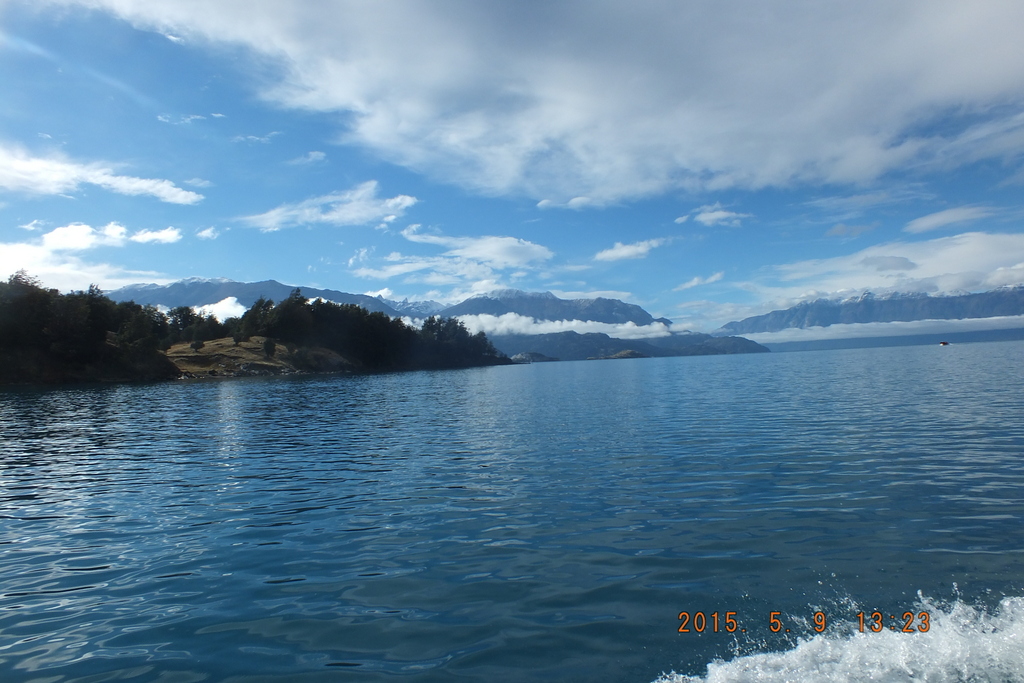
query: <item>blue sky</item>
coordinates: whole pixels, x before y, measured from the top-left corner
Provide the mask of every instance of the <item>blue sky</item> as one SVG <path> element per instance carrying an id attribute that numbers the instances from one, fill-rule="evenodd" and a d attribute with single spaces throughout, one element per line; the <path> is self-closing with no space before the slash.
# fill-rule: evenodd
<path id="1" fill-rule="evenodd" d="M 0 0 L 0 278 L 22 269 L 61 290 L 200 277 L 262 280 L 446 302 L 507 286 L 574 297 L 616 296 L 697 331 L 815 297 L 890 291 L 980 291 L 1024 282 L 1024 54 L 1019 36 L 1024 4 L 1013 2 L 643 2 L 234 2 L 103 0 L 28 3 Z"/>

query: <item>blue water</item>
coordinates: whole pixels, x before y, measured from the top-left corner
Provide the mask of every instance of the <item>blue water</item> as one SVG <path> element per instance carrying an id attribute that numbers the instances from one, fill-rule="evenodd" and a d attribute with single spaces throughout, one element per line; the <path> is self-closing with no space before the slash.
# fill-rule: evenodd
<path id="1" fill-rule="evenodd" d="M 1024 342 L 757 355 L 562 363 L 378 376 L 233 380 L 0 392 L 0 681 L 92 682 L 295 681 L 1023 681 L 1024 657 Z M 930 614 L 926 633 L 890 630 L 906 612 Z M 857 612 L 884 614 L 882 633 L 859 632 Z M 679 633 L 681 611 L 704 614 L 704 632 Z M 735 612 L 736 632 L 725 632 L 725 612 Z M 813 631 L 815 611 L 827 619 L 823 634 Z M 784 628 L 770 631 L 772 611 Z"/>

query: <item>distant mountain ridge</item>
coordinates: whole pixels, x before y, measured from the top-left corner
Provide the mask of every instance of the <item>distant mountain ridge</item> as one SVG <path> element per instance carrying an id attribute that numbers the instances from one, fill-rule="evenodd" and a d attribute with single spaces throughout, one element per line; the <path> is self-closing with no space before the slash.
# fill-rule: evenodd
<path id="1" fill-rule="evenodd" d="M 541 321 L 582 321 L 621 325 L 628 323 L 643 327 L 657 323 L 672 325 L 669 319 L 654 317 L 640 306 L 602 297 L 591 299 L 562 299 L 549 292 L 526 292 L 514 289 L 504 289 L 472 297 L 448 308 L 434 301 L 393 301 L 381 297 L 346 293 L 334 290 L 299 287 L 305 297 L 319 297 L 339 303 L 349 303 L 396 318 L 404 316 L 424 318 L 434 315 L 445 317 L 515 314 Z M 564 360 L 617 357 L 701 355 L 767 352 L 766 348 L 749 340 L 735 337 L 717 338 L 703 333 L 677 332 L 662 337 L 643 339 L 619 339 L 603 333 L 580 333 L 568 331 L 548 334 L 487 334 L 495 347 L 508 355 L 536 353 Z M 180 306 L 196 307 L 217 303 L 233 296 L 242 306 L 251 307 L 260 296 L 280 303 L 296 288 L 273 280 L 245 283 L 223 279 L 209 280 L 194 278 L 165 285 L 132 285 L 107 293 L 112 299 L 174 308 Z"/>
<path id="2" fill-rule="evenodd" d="M 799 304 L 793 307 L 728 323 L 714 333 L 717 336 L 777 332 L 792 328 L 826 327 L 836 324 L 887 322 L 907 322 L 921 320 L 952 320 L 1024 315 L 1024 286 L 1018 285 L 981 293 L 937 296 L 913 293 L 878 296 L 868 293 L 852 299 L 840 300 L 820 299 Z"/>
<path id="3" fill-rule="evenodd" d="M 600 297 L 592 299 L 560 299 L 550 292 L 530 293 L 511 288 L 473 297 L 441 311 L 441 315 L 448 317 L 485 314 L 499 316 L 512 313 L 541 320 L 580 320 L 614 324 L 623 324 L 629 322 L 642 326 L 658 322 L 668 325 L 672 322 L 664 318 L 655 319 L 652 315 L 638 305 L 625 303 L 619 300 Z"/>
<path id="4" fill-rule="evenodd" d="M 448 306 L 432 301 L 395 301 L 366 295 L 346 293 L 335 290 L 300 287 L 302 294 L 310 298 L 320 297 L 334 302 L 355 304 L 374 312 L 381 312 L 393 317 L 425 318 L 431 315 L 446 317 L 487 314 L 498 316 L 511 313 L 542 320 L 578 320 L 617 324 L 632 322 L 637 325 L 647 325 L 657 322 L 671 324 L 670 320 L 663 318 L 656 319 L 640 306 L 602 297 L 591 299 L 561 299 L 549 292 L 535 293 L 512 289 L 499 290 L 467 299 L 453 306 Z M 190 278 L 167 285 L 143 284 L 131 285 L 106 293 L 116 301 L 133 300 L 139 304 L 161 305 L 171 308 L 182 306 L 201 306 L 216 303 L 230 297 L 236 298 L 240 304 L 248 308 L 260 297 L 280 301 L 286 298 L 295 287 L 272 280 L 250 283 L 221 279 Z"/>
<path id="5" fill-rule="evenodd" d="M 166 285 L 144 284 L 131 285 L 107 292 L 107 296 L 116 301 L 132 300 L 139 304 L 162 305 L 171 308 L 182 306 L 194 307 L 217 303 L 232 296 L 248 309 L 261 297 L 279 302 L 285 299 L 295 287 L 272 280 L 250 283 L 246 283 L 223 279 L 210 279 L 190 278 Z M 381 312 L 395 318 L 402 315 L 380 298 L 325 289 L 301 287 L 303 295 L 313 299 L 318 297 L 341 304 L 356 304 L 372 312 Z"/>

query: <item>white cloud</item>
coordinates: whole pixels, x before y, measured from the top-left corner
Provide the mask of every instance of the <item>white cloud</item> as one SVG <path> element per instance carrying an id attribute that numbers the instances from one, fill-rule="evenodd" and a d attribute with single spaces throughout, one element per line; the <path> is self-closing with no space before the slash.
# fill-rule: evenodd
<path id="1" fill-rule="evenodd" d="M 522 239 L 504 236 L 458 237 L 424 234 L 418 232 L 419 225 L 412 225 L 401 232 L 405 238 L 413 242 L 439 245 L 449 247 L 449 251 L 445 252 L 445 256 L 458 257 L 482 263 L 496 269 L 524 267 L 548 260 L 554 255 L 548 248 Z"/>
<path id="2" fill-rule="evenodd" d="M 228 297 L 218 302 L 196 307 L 192 307 L 196 312 L 204 316 L 212 315 L 222 322 L 232 317 L 239 317 L 248 310 L 244 305 L 240 304 L 236 297 Z"/>
<path id="3" fill-rule="evenodd" d="M 678 217 L 673 221 L 677 224 L 681 224 L 685 223 L 688 219 L 690 215 L 685 215 Z"/>
<path id="4" fill-rule="evenodd" d="M 674 288 L 673 291 L 681 291 L 702 285 L 713 283 L 721 280 L 724 276 L 724 271 L 719 271 L 706 278 L 696 276 L 690 280 Z"/>
<path id="5" fill-rule="evenodd" d="M 449 248 L 439 256 L 409 255 L 393 252 L 384 257 L 384 264 L 376 266 L 364 265 L 351 271 L 355 276 L 372 279 L 386 279 L 402 277 L 405 284 L 417 284 L 449 288 L 447 294 L 431 292 L 430 297 L 444 301 L 459 301 L 471 295 L 489 292 L 503 287 L 498 271 L 514 270 L 508 277 L 515 279 L 523 277 L 532 269 L 537 268 L 554 255 L 545 247 L 522 239 L 501 236 L 453 237 L 436 234 L 422 234 L 418 232 L 420 226 L 414 223 L 401 232 L 404 237 L 414 243 L 435 245 Z M 349 266 L 368 261 L 369 253 L 360 249 L 349 261 Z"/>
<path id="6" fill-rule="evenodd" d="M 624 244 L 620 242 L 616 242 L 613 247 L 600 251 L 594 256 L 594 260 L 607 261 L 613 261 L 629 259 L 637 259 L 646 257 L 651 250 L 667 243 L 669 239 L 663 238 L 657 238 L 630 244 Z"/>
<path id="7" fill-rule="evenodd" d="M 618 299 L 626 301 L 633 298 L 633 294 L 627 291 L 605 290 L 571 291 L 552 289 L 549 291 L 560 298 L 567 299 L 580 299 L 609 298 Z"/>
<path id="8" fill-rule="evenodd" d="M 364 295 L 374 297 L 381 297 L 387 299 L 391 299 L 393 296 L 393 291 L 389 288 L 385 287 L 385 288 L 378 290 L 374 291 L 370 291 L 364 292 Z"/>
<path id="9" fill-rule="evenodd" d="M 671 190 L 782 187 L 803 183 L 865 183 L 910 166 L 947 168 L 980 159 L 1014 159 L 1024 152 L 1024 125 L 1014 104 L 1024 96 L 1024 53 L 1018 48 L 1024 5 L 1012 2 L 890 2 L 875 0 L 841 4 L 597 3 L 567 1 L 538 7 L 530 3 L 454 12 L 446 3 L 409 3 L 398 14 L 386 3 L 156 3 L 143 0 L 82 0 L 80 4 L 107 9 L 140 27 L 199 43 L 243 46 L 280 65 L 278 80 L 263 80 L 262 97 L 284 107 L 339 114 L 344 139 L 374 150 L 390 161 L 488 193 L 517 193 L 563 205 L 580 196 L 599 205 Z M 934 125 L 938 117 L 948 114 L 947 125 Z"/>
<path id="10" fill-rule="evenodd" d="M 188 180 L 184 181 L 184 183 L 191 186 L 204 188 L 208 188 L 213 186 L 213 182 L 200 178 L 193 178 Z"/>
<path id="11" fill-rule="evenodd" d="M 176 242 L 181 239 L 181 234 L 179 230 L 173 227 L 169 227 L 158 231 L 144 230 L 138 231 L 129 238 L 132 242 L 147 243 L 156 243 L 167 244 Z"/>
<path id="12" fill-rule="evenodd" d="M 122 246 L 127 238 L 127 230 L 124 226 L 112 222 L 101 228 L 95 229 L 88 225 L 80 223 L 75 223 L 60 227 L 42 236 L 42 246 L 52 251 L 76 251 L 89 249 L 101 246 Z"/>
<path id="13" fill-rule="evenodd" d="M 340 226 L 364 225 L 372 222 L 391 219 L 403 215 L 406 209 L 418 202 L 415 197 L 400 195 L 386 199 L 378 198 L 378 185 L 376 181 L 367 181 L 350 190 L 337 192 L 296 203 L 282 205 L 263 214 L 245 217 L 241 219 L 264 231 L 273 231 L 286 227 L 316 223 L 325 223 Z"/>
<path id="14" fill-rule="evenodd" d="M 904 227 L 904 231 L 910 233 L 920 233 L 952 225 L 978 220 L 993 215 L 993 209 L 986 207 L 958 207 L 937 212 L 912 220 Z"/>
<path id="15" fill-rule="evenodd" d="M 281 135 L 280 131 L 272 131 L 263 136 L 249 135 L 238 135 L 232 138 L 232 142 L 254 142 L 264 144 L 268 144 L 274 136 Z"/>
<path id="16" fill-rule="evenodd" d="M 148 195 L 165 202 L 180 204 L 194 204 L 204 198 L 201 194 L 181 189 L 168 180 L 141 178 L 115 174 L 113 170 L 100 164 L 81 164 L 56 157 L 43 158 L 30 156 L 26 151 L 0 145 L 0 188 L 18 192 L 34 194 L 63 194 L 75 191 L 83 183 L 96 185 L 117 193 L 128 195 Z"/>
<path id="17" fill-rule="evenodd" d="M 590 333 L 603 333 L 615 338 L 626 339 L 642 339 L 669 336 L 669 327 L 662 323 L 654 323 L 644 326 L 639 326 L 632 322 L 616 324 L 577 320 L 541 321 L 514 313 L 508 313 L 500 316 L 486 314 L 457 316 L 472 333 L 482 331 L 489 335 L 505 335 L 512 334 L 533 335 L 574 331 L 581 334 Z"/>
<path id="18" fill-rule="evenodd" d="M 96 284 L 105 289 L 112 289 L 142 281 L 166 284 L 172 280 L 157 272 L 132 270 L 106 263 L 99 263 L 87 261 L 80 257 L 79 253 L 97 246 L 120 246 L 124 244 L 126 231 L 115 223 L 96 230 L 83 224 L 72 224 L 54 230 L 37 240 L 30 242 L 0 244 L 0 276 L 6 277 L 21 269 L 38 278 L 48 287 L 54 287 L 64 291 L 87 289 L 90 284 Z"/>
<path id="19" fill-rule="evenodd" d="M 43 222 L 37 219 L 35 219 L 26 224 L 19 225 L 18 227 L 29 231 L 35 231 L 39 229 L 43 226 Z"/>
<path id="20" fill-rule="evenodd" d="M 878 271 L 908 271 L 917 268 L 917 264 L 902 256 L 871 256 L 863 258 L 861 263 Z"/>
<path id="21" fill-rule="evenodd" d="M 740 225 L 740 220 L 751 216 L 751 214 L 746 214 L 729 211 L 723 208 L 719 202 L 712 205 L 701 206 L 694 217 L 694 220 L 706 226 L 710 227 L 716 225 L 725 225 L 734 227 Z"/>
<path id="22" fill-rule="evenodd" d="M 311 151 L 304 155 L 290 160 L 286 163 L 293 165 L 305 165 L 319 163 L 326 160 L 326 153 L 319 151 Z"/>
<path id="23" fill-rule="evenodd" d="M 158 120 L 165 123 L 169 123 L 173 125 L 186 125 L 191 123 L 196 120 L 206 120 L 205 116 L 196 114 L 179 116 L 176 120 L 172 120 L 171 116 L 167 114 L 161 114 L 157 116 Z"/>
<path id="24" fill-rule="evenodd" d="M 773 267 L 778 281 L 736 283 L 765 300 L 774 302 L 774 308 L 784 308 L 803 300 L 852 296 L 865 291 L 880 293 L 895 291 L 937 294 L 986 290 L 1005 285 L 1024 284 L 1024 234 L 970 232 L 918 242 L 893 242 L 871 246 L 851 254 L 832 258 L 808 260 Z"/>
<path id="25" fill-rule="evenodd" d="M 196 236 L 201 239 L 206 240 L 211 240 L 215 239 L 219 236 L 219 232 L 212 226 L 196 232 Z"/>
<path id="26" fill-rule="evenodd" d="M 755 333 L 741 335 L 761 344 L 820 340 L 883 337 L 892 337 L 928 334 L 946 334 L 960 332 L 1024 328 L 1024 316 L 999 316 L 1001 317 L 950 320 L 932 320 L 881 322 L 848 324 L 834 324 L 826 327 L 793 328 L 771 333 Z"/>

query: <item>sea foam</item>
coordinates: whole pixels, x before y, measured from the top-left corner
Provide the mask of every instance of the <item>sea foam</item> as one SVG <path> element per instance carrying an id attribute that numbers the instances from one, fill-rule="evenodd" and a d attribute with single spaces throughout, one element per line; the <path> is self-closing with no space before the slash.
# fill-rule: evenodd
<path id="1" fill-rule="evenodd" d="M 944 608 L 925 600 L 919 608 L 931 612 L 931 628 L 928 632 L 911 634 L 888 631 L 859 633 L 853 624 L 845 635 L 819 636 L 804 640 L 788 651 L 751 654 L 726 662 L 718 660 L 709 664 L 705 677 L 694 677 L 671 673 L 661 675 L 654 683 L 795 683 L 827 681 L 837 683 L 883 682 L 894 683 L 927 681 L 931 683 L 1003 683 L 1024 681 L 1024 597 L 1004 598 L 992 613 L 958 601 Z"/>

